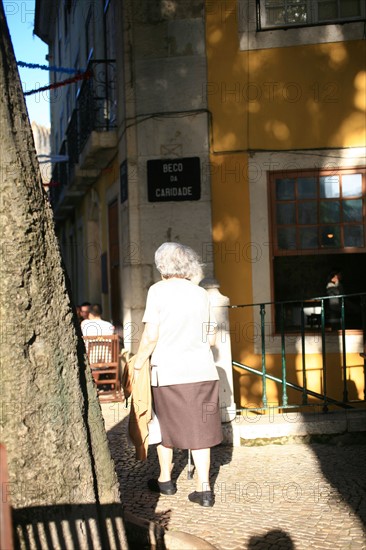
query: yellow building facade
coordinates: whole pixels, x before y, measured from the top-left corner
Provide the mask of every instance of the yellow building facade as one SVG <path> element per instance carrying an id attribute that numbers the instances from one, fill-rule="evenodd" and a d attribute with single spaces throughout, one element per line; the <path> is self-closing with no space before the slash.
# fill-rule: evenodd
<path id="1" fill-rule="evenodd" d="M 233 360 L 261 371 L 262 353 L 260 303 L 267 303 L 265 318 L 265 360 L 268 373 L 281 378 L 282 357 L 280 325 L 275 308 L 270 302 L 325 296 L 325 277 L 335 264 L 347 273 L 348 292 L 365 292 L 366 282 L 365 239 L 366 44 L 362 36 L 363 22 L 351 21 L 343 26 L 330 23 L 306 28 L 303 24 L 286 25 L 284 14 L 277 13 L 269 29 L 259 29 L 264 14 L 270 18 L 267 8 L 270 2 L 206 1 L 206 33 L 208 72 L 207 85 L 208 107 L 211 114 L 210 159 L 212 184 L 213 246 L 215 273 L 224 294 L 230 297 L 232 305 L 259 305 L 232 309 L 230 317 Z M 322 242 L 321 220 L 323 204 L 317 189 L 313 203 L 321 211 L 317 219 L 298 219 L 304 204 L 300 196 L 289 197 L 287 203 L 277 196 L 279 186 L 285 181 L 299 189 L 308 182 L 319 186 L 326 177 L 344 181 L 342 199 L 346 200 L 346 179 L 361 182 L 357 189 L 358 228 L 335 227 L 343 236 L 338 244 Z M 347 367 L 343 368 L 341 334 L 326 334 L 327 390 L 329 396 L 341 400 L 346 375 L 349 400 L 363 400 L 365 379 L 363 359 L 359 355 L 364 346 L 360 323 L 355 323 L 346 331 Z M 299 315 L 293 311 L 285 336 L 287 380 L 302 386 L 304 380 Z M 306 384 L 316 392 L 323 393 L 321 330 L 306 331 Z M 262 378 L 235 367 L 235 402 L 242 407 L 262 405 Z M 281 404 L 281 386 L 275 381 L 267 380 L 268 403 Z M 302 402 L 297 392 L 289 389 L 289 402 Z M 362 233 L 362 238 L 353 242 L 347 236 L 349 231 Z M 341 201 L 342 216 L 335 224 L 346 221 L 346 204 Z M 334 221 L 325 216 L 323 221 L 328 232 Z M 295 219 L 280 220 L 280 216 L 292 216 L 295 207 Z M 313 238 L 317 230 L 319 239 L 316 243 Z"/>

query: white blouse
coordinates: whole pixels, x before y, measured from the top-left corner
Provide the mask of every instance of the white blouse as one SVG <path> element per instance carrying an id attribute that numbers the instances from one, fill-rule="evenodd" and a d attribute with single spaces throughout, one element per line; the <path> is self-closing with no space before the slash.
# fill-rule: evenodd
<path id="1" fill-rule="evenodd" d="M 177 278 L 170 278 L 157 283 L 149 288 L 143 322 L 159 325 L 159 334 L 157 344 L 151 357 L 152 373 L 152 386 L 161 386 L 218 380 L 219 376 L 215 365 L 207 334 L 208 330 L 212 334 L 217 323 L 212 312 L 207 291 L 188 280 Z"/>

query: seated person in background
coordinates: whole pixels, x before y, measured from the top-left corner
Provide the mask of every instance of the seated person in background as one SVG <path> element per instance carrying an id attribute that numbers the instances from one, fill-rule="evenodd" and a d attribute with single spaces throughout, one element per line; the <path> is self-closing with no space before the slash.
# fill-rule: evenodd
<path id="1" fill-rule="evenodd" d="M 81 322 L 89 318 L 90 306 L 92 305 L 88 302 L 84 302 L 79 306 L 78 306 L 80 309 L 80 320 Z"/>
<path id="2" fill-rule="evenodd" d="M 83 320 L 83 318 L 81 314 L 81 307 L 82 306 L 78 305 L 76 307 L 76 313 L 78 322 L 81 323 Z"/>
<path id="3" fill-rule="evenodd" d="M 102 313 L 102 309 L 100 304 L 94 304 L 90 307 L 89 318 L 82 321 L 81 328 L 83 336 L 102 336 L 111 335 L 115 333 L 115 328 L 110 322 L 106 321 L 101 318 Z"/>

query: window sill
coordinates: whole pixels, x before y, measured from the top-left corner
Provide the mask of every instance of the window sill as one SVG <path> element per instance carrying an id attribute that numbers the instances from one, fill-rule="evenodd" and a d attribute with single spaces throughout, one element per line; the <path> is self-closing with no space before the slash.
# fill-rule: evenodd
<path id="1" fill-rule="evenodd" d="M 302 24 L 281 25 L 269 26 L 255 29 L 257 33 L 273 31 L 287 31 L 293 29 L 298 29 L 302 28 L 306 29 L 322 27 L 329 26 L 342 26 L 347 25 L 353 23 L 364 23 L 364 19 L 352 19 L 354 20 L 336 21 L 330 21 L 314 23 Z"/>

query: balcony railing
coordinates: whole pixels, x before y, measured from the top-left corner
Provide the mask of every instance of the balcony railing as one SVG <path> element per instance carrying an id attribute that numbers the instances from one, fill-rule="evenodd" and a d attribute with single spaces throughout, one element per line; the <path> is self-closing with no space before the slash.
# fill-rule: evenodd
<path id="1" fill-rule="evenodd" d="M 69 167 L 69 171 L 71 174 L 75 165 L 78 161 L 80 149 L 79 128 L 78 115 L 78 111 L 79 110 L 75 109 L 72 114 L 71 118 L 66 131 L 67 149 L 69 161 L 68 163 Z"/>
<path id="2" fill-rule="evenodd" d="M 68 155 L 68 162 L 58 163 L 54 165 L 52 177 L 52 187 L 50 191 L 51 203 L 55 211 L 67 191 L 71 183 L 74 179 L 75 169 L 79 162 L 84 149 L 92 132 L 108 132 L 116 128 L 117 124 L 115 60 L 94 60 L 89 63 L 87 71 L 91 74 L 90 78 L 84 80 L 77 97 L 75 108 L 72 113 L 66 132 L 65 139 L 58 154 Z M 73 197 L 78 196 L 75 191 Z"/>
<path id="3" fill-rule="evenodd" d="M 272 380 L 279 385 L 278 394 L 282 396 L 277 408 L 283 409 L 299 407 L 309 405 L 308 397 L 312 396 L 321 404 L 326 413 L 330 404 L 352 409 L 352 402 L 349 397 L 349 385 L 347 373 L 349 368 L 347 364 L 347 321 L 351 322 L 352 335 L 355 329 L 362 335 L 363 349 L 359 349 L 360 363 L 360 368 L 363 364 L 363 398 L 354 401 L 366 402 L 366 367 L 365 363 L 366 325 L 366 293 L 335 296 L 327 296 L 304 301 L 272 302 L 253 304 L 229 306 L 231 308 L 251 308 L 259 318 L 258 342 L 260 341 L 261 370 L 233 360 L 233 365 L 261 378 L 261 397 L 262 405 L 255 408 L 264 410 L 273 407 L 273 403 L 269 404 L 267 394 L 267 381 Z M 294 331 L 286 329 L 286 313 L 289 307 L 300 309 L 300 324 L 297 331 L 297 342 L 296 353 L 301 354 L 302 374 L 301 372 L 302 384 L 289 380 L 287 365 L 287 346 L 289 338 L 293 343 Z M 307 351 L 307 337 L 313 335 L 320 344 L 317 351 L 321 358 L 321 393 L 308 387 L 307 381 L 308 377 L 307 363 L 308 353 L 315 353 Z M 341 399 L 337 399 L 329 395 L 328 388 L 328 353 L 334 353 L 334 341 L 339 344 L 337 348 L 343 383 L 343 395 Z M 268 353 L 281 357 L 281 364 L 276 366 L 281 376 L 274 376 L 272 372 L 267 372 L 267 357 Z M 273 311 L 276 322 L 275 336 L 272 332 L 273 325 L 265 321 L 268 310 Z M 296 402 L 289 402 L 288 393 L 289 388 L 298 391 L 301 395 Z M 331 312 L 331 304 L 338 300 L 336 310 L 338 317 Z M 273 350 L 272 345 L 276 337 L 280 343 L 280 349 Z M 317 308 L 316 313 L 308 311 L 314 308 L 315 303 Z M 357 318 L 359 326 L 354 325 Z M 289 353 L 295 353 L 292 349 Z"/>
<path id="4" fill-rule="evenodd" d="M 89 136 L 92 131 L 108 131 L 116 127 L 116 90 L 115 63 L 112 61 L 97 61 L 91 61 L 87 69 L 92 72 L 92 78 L 84 81 L 82 85 L 78 98 L 78 108 L 79 122 L 78 126 L 80 151 L 83 148 Z"/>

